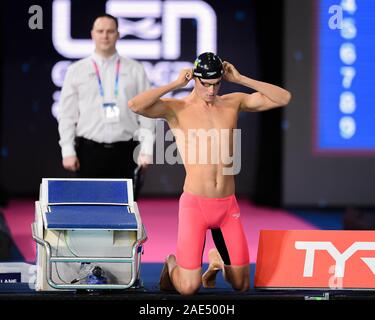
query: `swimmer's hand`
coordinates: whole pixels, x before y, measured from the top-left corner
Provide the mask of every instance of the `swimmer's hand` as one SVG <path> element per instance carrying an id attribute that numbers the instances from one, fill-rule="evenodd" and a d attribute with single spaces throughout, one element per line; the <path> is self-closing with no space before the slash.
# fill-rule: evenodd
<path id="1" fill-rule="evenodd" d="M 193 77 L 193 70 L 191 69 L 182 69 L 179 74 L 178 78 L 176 80 L 178 87 L 181 88 L 185 87 L 190 81 Z"/>
<path id="2" fill-rule="evenodd" d="M 226 61 L 224 61 L 223 64 L 224 74 L 223 76 L 224 80 L 231 82 L 237 83 L 240 81 L 241 75 L 233 65 Z"/>

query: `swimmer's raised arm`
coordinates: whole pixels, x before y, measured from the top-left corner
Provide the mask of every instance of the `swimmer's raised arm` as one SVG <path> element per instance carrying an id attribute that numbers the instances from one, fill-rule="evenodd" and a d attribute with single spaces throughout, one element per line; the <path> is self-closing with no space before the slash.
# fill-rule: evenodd
<path id="1" fill-rule="evenodd" d="M 263 111 L 287 105 L 291 99 L 291 93 L 281 87 L 264 82 L 255 80 L 240 74 L 236 68 L 227 61 L 223 62 L 224 74 L 224 79 L 230 82 L 236 83 L 253 89 L 257 92 L 251 94 L 237 93 L 240 99 L 240 111 L 248 111 L 252 112 L 257 111 Z"/>
<path id="2" fill-rule="evenodd" d="M 178 78 L 170 83 L 166 85 L 148 90 L 132 98 L 128 103 L 129 108 L 136 113 L 140 114 L 147 117 L 154 118 L 163 118 L 168 119 L 174 117 L 173 104 L 180 100 L 176 99 L 166 98 L 160 98 L 164 95 L 172 91 L 185 87 L 189 82 L 192 78 L 192 69 L 182 69 L 179 74 Z"/>

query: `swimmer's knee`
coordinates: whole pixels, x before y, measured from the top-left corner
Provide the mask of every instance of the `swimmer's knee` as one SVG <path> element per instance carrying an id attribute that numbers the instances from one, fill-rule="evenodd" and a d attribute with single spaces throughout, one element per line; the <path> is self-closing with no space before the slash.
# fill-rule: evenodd
<path id="1" fill-rule="evenodd" d="M 232 288 L 237 291 L 244 292 L 248 291 L 250 288 L 250 286 L 249 281 L 236 281 L 232 283 Z"/>
<path id="2" fill-rule="evenodd" d="M 184 280 L 180 282 L 179 291 L 181 295 L 193 295 L 199 291 L 201 285 L 201 281 L 200 279 L 198 280 Z"/>
<path id="3" fill-rule="evenodd" d="M 250 279 L 248 270 L 243 270 L 235 269 L 231 267 L 226 267 L 225 270 L 225 277 L 227 281 L 229 281 L 233 289 L 242 292 L 248 291 L 250 288 Z"/>

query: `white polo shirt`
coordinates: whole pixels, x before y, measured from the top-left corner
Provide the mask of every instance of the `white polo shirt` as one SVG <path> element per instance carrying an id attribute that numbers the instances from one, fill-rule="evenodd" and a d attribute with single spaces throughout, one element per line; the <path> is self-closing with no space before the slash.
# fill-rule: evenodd
<path id="1" fill-rule="evenodd" d="M 155 120 L 138 115 L 128 108 L 128 100 L 151 87 L 148 80 L 142 64 L 134 60 L 119 56 L 117 52 L 112 57 L 104 58 L 95 53 L 89 57 L 78 61 L 69 66 L 66 73 L 57 111 L 59 124 L 58 128 L 60 136 L 59 143 L 61 147 L 63 157 L 76 155 L 74 144 L 75 136 L 83 137 L 101 143 L 111 143 L 130 140 L 136 135 L 141 142 L 141 152 L 148 155 L 153 155 Z M 104 102 L 116 102 L 120 110 L 120 120 L 116 123 L 109 123 L 104 120 L 102 110 Z M 115 95 L 116 63 L 120 58 L 120 64 L 118 88 L 118 96 L 116 100 Z M 99 85 L 93 61 L 94 60 L 98 67 L 104 93 L 104 98 L 100 94 Z"/>

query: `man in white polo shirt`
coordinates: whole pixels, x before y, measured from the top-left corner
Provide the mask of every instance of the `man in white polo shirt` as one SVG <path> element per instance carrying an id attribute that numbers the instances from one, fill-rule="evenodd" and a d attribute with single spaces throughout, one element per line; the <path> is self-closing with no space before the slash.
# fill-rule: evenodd
<path id="1" fill-rule="evenodd" d="M 116 43 L 119 38 L 117 18 L 107 14 L 96 17 L 90 34 L 95 44 L 95 52 L 90 56 L 74 63 L 68 68 L 61 93 L 58 114 L 60 141 L 62 152 L 62 161 L 65 169 L 77 173 L 77 177 L 90 178 L 132 178 L 137 165 L 145 169 L 152 161 L 155 121 L 136 114 L 128 108 L 128 100 L 151 87 L 149 83 L 142 64 L 134 60 L 120 56 L 116 49 Z M 135 163 L 133 159 L 133 152 L 139 143 L 132 138 L 136 136 L 141 142 L 140 151 Z"/>

